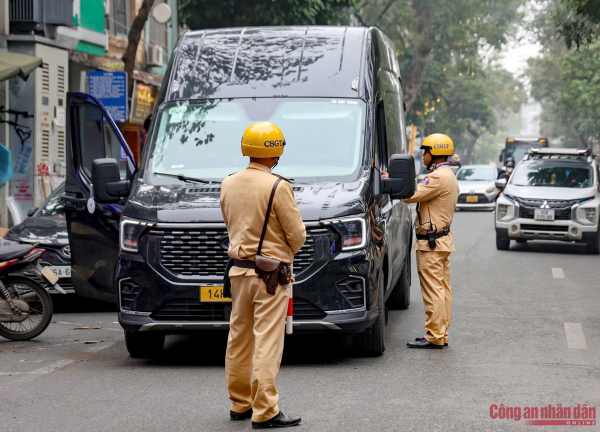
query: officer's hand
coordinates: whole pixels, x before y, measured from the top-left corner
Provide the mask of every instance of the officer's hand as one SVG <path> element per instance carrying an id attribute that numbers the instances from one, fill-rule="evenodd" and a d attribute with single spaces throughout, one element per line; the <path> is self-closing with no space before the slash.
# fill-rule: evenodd
<path id="1" fill-rule="evenodd" d="M 381 178 L 385 178 L 385 179 L 389 178 L 389 174 L 387 172 L 383 171 L 381 171 L 380 174 L 381 174 Z"/>

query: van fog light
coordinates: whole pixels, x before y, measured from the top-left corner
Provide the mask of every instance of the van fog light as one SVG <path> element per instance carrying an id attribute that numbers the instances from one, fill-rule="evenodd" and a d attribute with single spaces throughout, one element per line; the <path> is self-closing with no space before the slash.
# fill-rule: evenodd
<path id="1" fill-rule="evenodd" d="M 574 227 L 573 226 L 570 231 L 573 236 L 579 235 L 578 234 L 578 228 Z"/>
<path id="2" fill-rule="evenodd" d="M 516 233 L 518 230 L 518 226 L 516 225 L 512 225 L 511 227 L 511 231 L 512 233 Z"/>

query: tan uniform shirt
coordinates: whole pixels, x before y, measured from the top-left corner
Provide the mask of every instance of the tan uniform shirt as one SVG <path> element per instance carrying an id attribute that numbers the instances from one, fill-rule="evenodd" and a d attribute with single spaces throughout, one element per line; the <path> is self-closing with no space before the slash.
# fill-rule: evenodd
<path id="1" fill-rule="evenodd" d="M 272 189 L 277 177 L 272 174 L 270 169 L 262 164 L 251 162 L 247 168 L 227 178 L 222 182 L 220 199 L 223 217 L 228 230 L 230 243 L 228 253 L 231 258 L 240 259 L 254 260 L 256 255 L 265 218 L 265 214 Z M 269 221 L 261 253 L 265 257 L 276 259 L 286 263 L 292 263 L 294 254 L 298 252 L 305 242 L 306 238 L 306 230 L 300 213 L 296 205 L 292 188 L 289 182 L 281 181 L 278 186 L 274 198 Z M 233 267 L 229 276 L 248 275 L 253 275 L 255 270 Z"/>
<path id="2" fill-rule="evenodd" d="M 430 217 L 438 232 L 445 227 L 451 227 L 456 205 L 458 200 L 459 188 L 456 176 L 448 165 L 443 165 L 427 175 L 419 185 L 416 192 L 411 198 L 402 200 L 407 203 L 419 203 L 421 218 L 423 225 L 419 224 L 418 214 L 415 219 L 415 231 L 419 234 L 425 234 L 427 230 L 430 230 Z M 454 252 L 455 248 L 452 233 L 448 235 L 437 239 L 435 249 L 429 248 L 427 240 L 417 240 L 413 248 L 420 251 Z"/>

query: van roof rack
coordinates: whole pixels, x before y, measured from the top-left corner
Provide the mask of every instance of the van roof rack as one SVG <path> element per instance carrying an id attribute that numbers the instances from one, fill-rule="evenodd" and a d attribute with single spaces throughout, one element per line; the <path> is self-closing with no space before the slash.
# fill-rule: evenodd
<path id="1" fill-rule="evenodd" d="M 586 160 L 591 163 L 592 152 L 591 149 L 561 148 L 531 148 L 528 154 L 526 154 L 524 160 L 541 159 L 551 159 L 574 160 Z"/>

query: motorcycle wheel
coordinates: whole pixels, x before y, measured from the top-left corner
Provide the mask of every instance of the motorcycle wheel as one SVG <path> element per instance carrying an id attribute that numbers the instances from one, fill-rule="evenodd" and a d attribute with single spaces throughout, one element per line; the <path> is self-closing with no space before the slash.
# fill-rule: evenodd
<path id="1" fill-rule="evenodd" d="M 25 301 L 29 306 L 30 310 L 30 314 L 28 318 L 21 322 L 0 322 L 0 336 L 4 337 L 11 340 L 19 341 L 28 340 L 34 338 L 43 332 L 49 326 L 53 312 L 53 304 L 49 293 L 44 288 L 34 281 L 26 278 L 12 277 L 3 280 L 4 285 L 12 295 L 14 299 L 19 299 Z"/>

